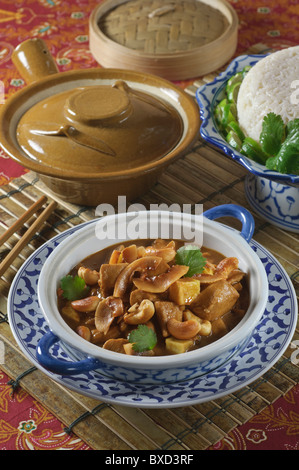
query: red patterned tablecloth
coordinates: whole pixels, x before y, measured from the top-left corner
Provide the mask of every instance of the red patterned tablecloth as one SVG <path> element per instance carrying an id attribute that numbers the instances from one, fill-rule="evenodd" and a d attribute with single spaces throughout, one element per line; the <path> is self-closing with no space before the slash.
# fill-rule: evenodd
<path id="1" fill-rule="evenodd" d="M 56 58 L 60 71 L 98 66 L 89 51 L 88 38 L 88 18 L 92 10 L 100 1 L 90 0 L 4 0 L 0 0 L 0 81 L 3 85 L 6 99 L 25 85 L 11 62 L 11 55 L 14 47 L 24 40 L 31 37 L 40 37 L 46 40 L 52 53 Z M 0 450 L 61 449 L 90 450 L 88 446 L 74 435 L 66 434 L 62 423 L 52 415 L 39 403 L 20 388 L 12 395 L 8 376 L 0 370 Z M 213 450 L 235 449 L 260 450 L 299 450 L 299 386 L 295 386 L 283 397 L 244 424 L 236 428 L 217 444 L 209 449 Z M 229 0 L 237 12 L 240 20 L 238 49 L 236 55 L 243 53 L 252 45 L 260 42 L 276 49 L 299 44 L 299 0 Z M 0 149 L 0 184 L 5 184 L 14 178 L 22 175 L 25 170 L 11 160 Z M 178 83 L 183 87 L 188 85 L 188 81 Z"/>

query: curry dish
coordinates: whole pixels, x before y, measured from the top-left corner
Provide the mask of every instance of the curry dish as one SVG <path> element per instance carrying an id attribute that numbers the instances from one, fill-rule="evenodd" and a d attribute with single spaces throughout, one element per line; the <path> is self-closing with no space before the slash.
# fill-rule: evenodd
<path id="1" fill-rule="evenodd" d="M 243 318 L 248 308 L 249 302 L 248 275 L 239 269 L 239 260 L 234 257 L 225 257 L 214 250 L 187 245 L 183 241 L 158 239 L 153 241 L 147 240 L 140 240 L 110 247 L 93 254 L 83 260 L 63 278 L 57 292 L 59 310 L 66 323 L 84 339 L 106 349 L 129 355 L 154 356 L 170 355 L 184 353 L 207 345 L 219 339 L 233 329 Z"/>

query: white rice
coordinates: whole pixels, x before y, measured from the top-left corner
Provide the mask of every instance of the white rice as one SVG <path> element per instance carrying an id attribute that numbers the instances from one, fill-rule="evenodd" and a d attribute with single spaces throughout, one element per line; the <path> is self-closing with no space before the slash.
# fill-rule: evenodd
<path id="1" fill-rule="evenodd" d="M 245 134 L 259 142 L 264 116 L 271 112 L 280 115 L 285 123 L 299 117 L 299 46 L 294 46 L 274 53 L 261 60 L 253 66 L 244 79 L 240 89 L 237 102 L 238 118 L 239 124 Z"/>

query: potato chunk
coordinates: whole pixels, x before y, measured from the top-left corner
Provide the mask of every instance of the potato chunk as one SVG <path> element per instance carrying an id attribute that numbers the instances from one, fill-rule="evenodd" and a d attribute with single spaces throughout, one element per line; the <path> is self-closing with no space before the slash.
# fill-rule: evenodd
<path id="1" fill-rule="evenodd" d="M 180 279 L 170 286 L 169 291 L 169 296 L 172 301 L 179 305 L 190 305 L 197 297 L 200 291 L 200 281 L 196 279 L 189 278 L 183 278 L 185 279 Z"/>
<path id="2" fill-rule="evenodd" d="M 193 346 L 193 340 L 180 340 L 171 336 L 167 338 L 166 337 L 165 342 L 166 348 L 168 353 L 173 354 L 178 354 L 186 352 Z"/>
<path id="3" fill-rule="evenodd" d="M 222 280 L 223 281 L 218 281 L 210 285 L 201 292 L 197 298 L 195 304 L 190 307 L 193 313 L 206 320 L 213 321 L 230 311 L 235 304 L 239 297 L 239 293 L 237 291 L 229 282 Z"/>

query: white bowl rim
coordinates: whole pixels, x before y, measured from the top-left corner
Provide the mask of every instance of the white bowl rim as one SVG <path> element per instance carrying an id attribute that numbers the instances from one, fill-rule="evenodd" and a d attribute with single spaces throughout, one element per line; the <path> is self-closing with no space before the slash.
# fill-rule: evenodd
<path id="1" fill-rule="evenodd" d="M 62 341 L 82 353 L 87 357 L 93 357 L 108 363 L 128 368 L 132 367 L 136 369 L 149 368 L 156 369 L 176 367 L 181 367 L 196 362 L 201 362 L 215 357 L 214 351 L 217 347 L 217 356 L 243 341 L 251 334 L 263 314 L 268 298 L 268 279 L 264 268 L 260 259 L 247 242 L 235 230 L 204 217 L 204 224 L 226 236 L 236 245 L 242 248 L 244 253 L 251 257 L 260 282 L 256 282 L 260 295 L 256 304 L 245 322 L 246 315 L 236 327 L 220 339 L 202 348 L 176 355 L 158 356 L 154 357 L 125 355 L 104 349 L 83 339 L 66 324 L 59 313 L 57 305 L 53 307 L 55 313 L 51 315 L 51 308 L 54 303 L 52 298 L 52 305 L 44 294 L 48 288 L 47 284 L 49 276 L 56 261 L 62 258 L 63 254 L 71 244 L 74 245 L 85 238 L 94 227 L 96 223 L 104 221 L 108 223 L 116 217 L 121 218 L 128 214 L 107 215 L 107 216 L 80 224 L 79 228 L 60 243 L 48 257 L 41 271 L 38 284 L 38 296 L 39 304 L 51 331 Z M 137 214 L 146 216 L 149 211 L 142 211 Z M 156 213 L 161 215 L 161 211 L 150 211 L 152 215 Z M 112 246 L 120 240 L 116 240 L 106 246 Z M 174 218 L 178 214 L 172 213 Z"/>

